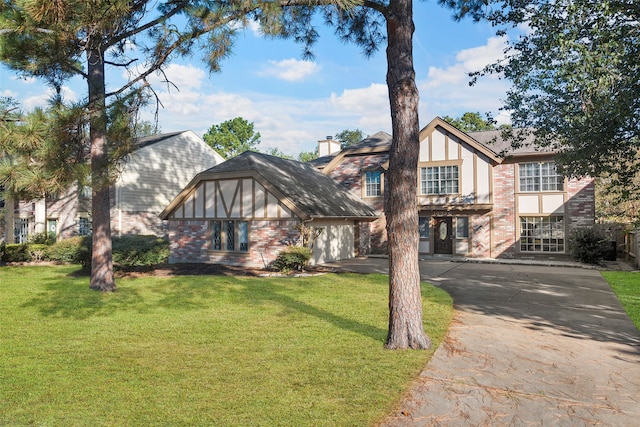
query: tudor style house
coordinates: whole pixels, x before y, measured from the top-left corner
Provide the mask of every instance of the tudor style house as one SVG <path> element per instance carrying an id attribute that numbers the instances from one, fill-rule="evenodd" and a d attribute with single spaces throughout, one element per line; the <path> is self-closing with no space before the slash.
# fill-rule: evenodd
<path id="1" fill-rule="evenodd" d="M 313 245 L 310 263 L 315 264 L 354 257 L 358 246 L 360 225 L 377 219 L 376 212 L 347 189 L 309 164 L 248 151 L 197 175 L 160 215 L 163 220 L 168 220 L 169 235 L 171 246 L 169 262 L 190 262 L 221 263 L 263 268 L 275 260 L 279 252 L 300 239 L 299 226 L 304 225 L 321 230 Z"/>
<path id="2" fill-rule="evenodd" d="M 157 216 L 197 173 L 223 162 L 223 158 L 192 131 L 161 134 L 137 139 L 134 150 L 122 167 L 121 173 L 111 190 L 111 227 L 113 236 L 132 234 L 154 234 L 160 236 L 166 235 L 166 224 Z M 64 193 L 51 198 L 31 201 L 4 201 L 4 224 L 0 224 L 0 240 L 9 243 L 23 243 L 33 234 L 47 232 L 54 240 L 79 235 L 91 234 L 91 187 L 74 185 Z"/>
<path id="3" fill-rule="evenodd" d="M 318 150 L 321 157 L 307 164 L 257 153 L 248 152 L 199 174 L 160 215 L 168 221 L 171 244 L 170 262 L 209 262 L 264 267 L 274 260 L 282 249 L 299 238 L 296 228 L 301 224 L 323 228 L 313 250 L 312 263 L 321 263 L 374 253 L 387 253 L 384 205 L 391 135 L 379 132 L 346 149 L 330 138 L 319 142 Z M 501 140 L 499 131 L 465 133 L 436 117 L 421 131 L 416 202 L 419 219 L 419 253 L 488 258 L 508 257 L 565 256 L 569 251 L 568 235 L 574 228 L 594 224 L 594 184 L 592 178 L 568 179 L 557 174 L 553 153 L 537 151 L 529 145 L 513 150 L 507 142 Z"/>
<path id="4" fill-rule="evenodd" d="M 420 254 L 445 254 L 487 258 L 512 257 L 553 256 L 568 254 L 568 236 L 574 228 L 593 224 L 595 219 L 594 183 L 592 178 L 568 179 L 557 174 L 552 152 L 537 151 L 530 144 L 514 150 L 508 142 L 502 140 L 500 131 L 465 133 L 439 118 L 434 118 L 420 133 L 420 147 L 416 201 L 419 215 Z M 384 213 L 385 178 L 392 135 L 380 132 L 344 150 L 332 153 L 333 140 L 319 141 L 320 152 L 328 154 L 312 162 L 317 168 L 349 189 L 377 211 L 380 217 L 377 221 L 362 226 L 360 233 L 361 252 L 386 253 L 386 235 Z"/>

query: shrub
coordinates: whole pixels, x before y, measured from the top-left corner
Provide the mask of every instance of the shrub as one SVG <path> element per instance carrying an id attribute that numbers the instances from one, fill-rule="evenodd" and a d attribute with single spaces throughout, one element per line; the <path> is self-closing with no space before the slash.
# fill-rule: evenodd
<path id="1" fill-rule="evenodd" d="M 300 271 L 304 269 L 311 257 L 312 252 L 310 248 L 301 246 L 289 246 L 279 253 L 276 259 L 272 264 L 272 268 L 277 271 L 285 272 L 292 271 Z"/>
<path id="2" fill-rule="evenodd" d="M 89 267 L 91 260 L 91 236 L 78 236 L 60 240 L 49 247 L 47 251 L 47 255 L 50 260 L 69 263 L 78 263 L 85 267 Z"/>
<path id="3" fill-rule="evenodd" d="M 27 262 L 31 260 L 31 258 L 28 245 L 24 243 L 19 244 L 8 244 L 4 246 L 4 253 L 2 256 L 2 261 L 7 262 Z"/>
<path id="4" fill-rule="evenodd" d="M 29 243 L 27 248 L 30 258 L 30 260 L 35 261 L 42 261 L 48 259 L 48 253 L 49 245 L 45 244 L 35 243 Z"/>
<path id="5" fill-rule="evenodd" d="M 53 241 L 48 233 L 44 232 L 40 232 L 42 233 L 36 233 L 29 235 L 28 239 L 29 243 L 38 244 L 48 245 L 53 244 Z"/>
<path id="6" fill-rule="evenodd" d="M 601 228 L 591 227 L 586 227 L 573 230 L 570 237 L 571 251 L 573 257 L 577 260 L 584 263 L 595 264 L 602 260 L 609 249 L 609 241 L 605 232 Z"/>
<path id="7" fill-rule="evenodd" d="M 166 263 L 170 252 L 168 239 L 149 235 L 133 235 L 131 236 L 124 236 L 113 239 L 113 260 L 115 264 L 122 268 L 143 267 Z"/>

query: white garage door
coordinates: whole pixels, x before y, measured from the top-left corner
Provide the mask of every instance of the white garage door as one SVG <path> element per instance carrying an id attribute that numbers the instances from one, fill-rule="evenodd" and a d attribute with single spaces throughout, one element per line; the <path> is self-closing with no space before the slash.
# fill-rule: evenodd
<path id="1" fill-rule="evenodd" d="M 323 230 L 314 243 L 312 258 L 309 264 L 320 264 L 354 257 L 354 223 L 342 221 L 338 222 L 320 221 L 315 221 L 309 224 L 315 227 L 322 227 Z"/>

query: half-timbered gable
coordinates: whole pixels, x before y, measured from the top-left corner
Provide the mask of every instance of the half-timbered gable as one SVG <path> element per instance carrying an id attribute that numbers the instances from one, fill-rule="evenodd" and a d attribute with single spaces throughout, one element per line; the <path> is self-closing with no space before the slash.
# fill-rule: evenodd
<path id="1" fill-rule="evenodd" d="M 420 147 L 418 160 L 416 201 L 419 218 L 419 252 L 425 254 L 447 254 L 479 257 L 530 256 L 536 254 L 568 254 L 567 236 L 573 228 L 594 223 L 593 179 L 589 178 L 577 179 L 566 179 L 557 174 L 554 161 L 554 152 L 537 151 L 530 140 L 515 149 L 495 131 L 465 133 L 436 116 L 419 134 Z M 386 251 L 386 225 L 384 213 L 385 173 L 389 166 L 388 158 L 392 140 L 391 135 L 379 132 L 338 153 L 330 153 L 314 161 L 315 167 L 348 188 L 379 213 L 379 219 L 370 224 L 363 225 L 360 234 L 370 236 L 368 250 L 373 253 Z"/>
<path id="2" fill-rule="evenodd" d="M 265 268 L 285 246 L 296 243 L 300 237 L 296 227 L 302 223 L 323 229 L 314 244 L 312 264 L 353 257 L 356 253 L 356 225 L 361 221 L 370 221 L 376 218 L 375 212 L 335 181 L 319 172 L 312 165 L 253 152 L 247 152 L 199 174 L 160 215 L 169 222 L 173 262 L 221 262 Z"/>

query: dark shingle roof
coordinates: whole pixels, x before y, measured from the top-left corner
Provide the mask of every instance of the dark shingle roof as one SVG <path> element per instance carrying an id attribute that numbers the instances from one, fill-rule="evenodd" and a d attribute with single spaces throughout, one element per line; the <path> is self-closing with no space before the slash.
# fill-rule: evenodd
<path id="1" fill-rule="evenodd" d="M 356 151 L 361 149 L 372 148 L 390 148 L 392 141 L 392 135 L 388 134 L 388 132 L 380 131 L 370 136 L 369 136 L 358 143 L 347 148 L 346 150 L 352 151 Z"/>
<path id="2" fill-rule="evenodd" d="M 308 217 L 364 217 L 373 219 L 377 217 L 376 212 L 348 190 L 331 178 L 323 174 L 310 164 L 282 158 L 255 152 L 248 151 L 239 155 L 203 172 L 198 175 L 235 173 L 247 171 L 253 171 L 261 176 L 266 182 L 288 198 Z"/>
<path id="3" fill-rule="evenodd" d="M 550 152 L 551 150 L 537 147 L 534 143 L 534 136 L 530 131 L 526 136 L 519 147 L 514 149 L 511 145 L 511 141 L 502 137 L 503 130 L 489 130 L 487 131 L 467 132 L 467 134 L 480 143 L 497 154 L 502 155 L 512 155 L 540 153 Z"/>

